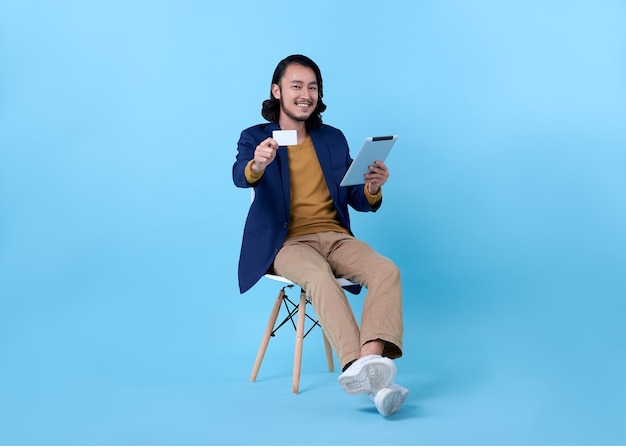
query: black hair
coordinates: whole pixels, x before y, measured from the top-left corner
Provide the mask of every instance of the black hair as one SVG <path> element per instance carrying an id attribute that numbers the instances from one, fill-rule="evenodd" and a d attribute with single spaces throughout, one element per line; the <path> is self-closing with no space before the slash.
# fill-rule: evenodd
<path id="1" fill-rule="evenodd" d="M 321 72 L 319 68 L 315 62 L 304 55 L 296 54 L 287 57 L 278 63 L 272 78 L 272 84 L 279 84 L 281 79 L 289 65 L 294 64 L 298 64 L 310 68 L 314 71 L 317 80 L 318 94 L 318 100 L 316 108 L 306 122 L 306 125 L 311 128 L 316 129 L 322 125 L 322 120 L 321 113 L 325 111 L 327 107 L 322 101 L 323 95 L 323 86 Z M 265 100 L 262 105 L 262 116 L 267 120 L 271 122 L 278 122 L 280 114 L 280 100 L 274 97 L 270 88 L 270 99 Z"/>

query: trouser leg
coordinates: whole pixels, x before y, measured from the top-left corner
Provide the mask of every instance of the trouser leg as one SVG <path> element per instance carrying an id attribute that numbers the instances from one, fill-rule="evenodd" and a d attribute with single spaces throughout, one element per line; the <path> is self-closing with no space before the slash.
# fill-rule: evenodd
<path id="1" fill-rule="evenodd" d="M 369 245 L 346 234 L 336 233 L 321 233 L 315 235 L 295 237 L 287 240 L 275 259 L 274 268 L 277 273 L 290 279 L 307 290 L 324 331 L 338 355 L 342 367 L 359 357 L 361 346 L 368 341 L 380 339 L 386 342 L 383 355 L 394 359 L 402 355 L 402 337 L 403 331 L 402 320 L 401 283 L 400 272 L 393 262 L 373 250 Z M 336 276 L 347 278 L 364 286 L 368 289 L 363 306 L 361 326 L 360 330 L 343 290 L 335 281 Z"/>
<path id="2" fill-rule="evenodd" d="M 363 305 L 360 330 L 360 344 L 379 339 L 385 341 L 385 345 L 383 355 L 392 358 L 399 358 L 402 354 L 402 338 L 403 334 L 402 311 L 402 291 L 400 271 L 392 261 L 373 250 L 367 243 L 347 235 L 337 237 L 334 233 L 326 234 L 333 247 L 329 252 L 328 261 L 335 275 L 347 278 L 366 287 L 367 291 Z"/>
<path id="3" fill-rule="evenodd" d="M 288 240 L 280 250 L 274 262 L 274 269 L 276 273 L 291 280 L 306 290 L 310 298 L 323 330 L 331 345 L 335 350 L 342 365 L 359 357 L 360 347 L 360 331 L 351 308 L 342 289 L 338 284 L 334 274 L 328 263 L 319 251 L 319 245 L 314 234 L 311 239 L 300 237 Z"/>

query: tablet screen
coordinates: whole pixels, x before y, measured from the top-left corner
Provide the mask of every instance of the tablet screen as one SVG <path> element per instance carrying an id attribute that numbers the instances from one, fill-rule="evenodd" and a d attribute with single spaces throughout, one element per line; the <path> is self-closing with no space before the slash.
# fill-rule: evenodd
<path id="1" fill-rule="evenodd" d="M 364 175 L 369 172 L 369 166 L 374 164 L 375 160 L 384 161 L 389 153 L 398 136 L 392 135 L 390 136 L 369 137 L 365 139 L 359 152 L 353 161 L 340 184 L 340 186 L 345 186 L 365 184 Z"/>

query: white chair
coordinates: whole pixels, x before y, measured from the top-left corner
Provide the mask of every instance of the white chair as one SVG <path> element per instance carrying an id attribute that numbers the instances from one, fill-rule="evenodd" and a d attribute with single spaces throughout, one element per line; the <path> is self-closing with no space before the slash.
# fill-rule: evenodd
<path id="1" fill-rule="evenodd" d="M 280 290 L 276 299 L 261 342 L 251 375 L 250 380 L 254 382 L 257 376 L 271 337 L 275 335 L 276 331 L 281 327 L 290 321 L 295 329 L 296 333 L 292 382 L 292 390 L 293 394 L 297 394 L 299 389 L 303 344 L 303 340 L 315 326 L 320 326 L 318 321 L 306 313 L 306 306 L 310 301 L 305 290 L 301 288 L 299 302 L 297 306 L 287 295 L 285 289 L 294 287 L 296 284 L 284 277 L 267 273 L 264 277 L 284 284 Z M 334 363 L 332 353 L 332 348 L 325 335 L 322 330 L 323 338 L 328 366 L 330 372 L 334 372 Z M 287 309 L 287 315 L 281 323 L 276 325 L 277 318 L 282 304 Z M 344 278 L 337 278 L 338 283 L 343 287 L 355 286 L 356 284 Z M 305 333 L 305 328 L 306 318 L 312 322 L 311 326 Z M 297 314 L 297 324 L 293 322 Z"/>

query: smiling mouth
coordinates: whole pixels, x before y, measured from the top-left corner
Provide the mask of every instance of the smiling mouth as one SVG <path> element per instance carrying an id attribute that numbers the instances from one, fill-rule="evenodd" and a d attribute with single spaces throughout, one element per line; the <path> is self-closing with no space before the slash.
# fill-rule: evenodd
<path id="1" fill-rule="evenodd" d="M 307 108 L 313 105 L 310 103 L 296 103 L 296 107 L 297 106 L 301 108 Z"/>

